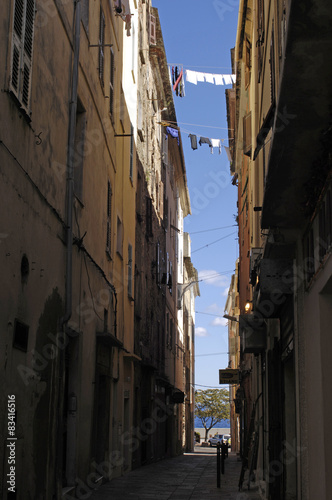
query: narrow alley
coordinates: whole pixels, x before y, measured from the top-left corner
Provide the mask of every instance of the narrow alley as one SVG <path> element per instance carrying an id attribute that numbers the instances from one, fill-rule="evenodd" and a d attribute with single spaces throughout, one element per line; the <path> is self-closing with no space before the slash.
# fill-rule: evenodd
<path id="1" fill-rule="evenodd" d="M 256 500 L 260 498 L 255 488 L 248 491 L 246 479 L 244 483 L 243 491 L 238 492 L 238 485 L 241 469 L 241 463 L 235 453 L 230 452 L 228 457 L 225 461 L 225 474 L 221 475 L 220 488 L 217 488 L 217 453 L 216 448 L 204 448 L 195 445 L 195 453 L 186 453 L 177 457 L 163 460 L 134 470 L 122 477 L 117 478 L 101 486 L 88 497 L 86 489 L 82 486 L 82 493 L 91 500 L 122 500 L 126 499 L 141 500 L 159 499 L 166 500 L 211 500 L 215 499 L 230 500 L 244 500 L 249 499 Z"/>

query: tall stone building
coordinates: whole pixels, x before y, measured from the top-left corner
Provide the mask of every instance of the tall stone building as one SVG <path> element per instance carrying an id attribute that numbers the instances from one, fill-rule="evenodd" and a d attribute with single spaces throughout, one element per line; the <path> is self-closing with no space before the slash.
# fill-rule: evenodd
<path id="1" fill-rule="evenodd" d="M 235 135 L 231 172 L 238 189 L 240 255 L 239 260 L 239 330 L 241 338 L 241 356 L 239 366 L 241 378 L 241 391 L 236 399 L 236 406 L 241 422 L 241 449 L 245 466 L 259 485 L 263 498 L 307 499 L 329 497 L 328 471 L 331 460 L 331 433 L 329 424 L 332 408 L 328 381 L 332 372 L 328 356 L 332 344 L 328 334 L 331 319 L 331 289 L 332 271 L 331 248 L 331 94 L 332 72 L 328 62 L 332 40 L 330 27 L 332 10 L 329 1 L 312 0 L 302 9 L 293 1 L 244 1 L 240 3 L 237 37 L 233 60 L 236 70 L 235 109 L 232 104 L 233 95 L 228 94 L 229 124 L 234 123 Z"/>
<path id="2" fill-rule="evenodd" d="M 0 415 L 2 470 L 0 488 L 2 498 L 7 498 L 10 450 L 5 444 L 8 436 L 15 436 L 15 490 L 17 499 L 58 499 L 86 495 L 98 484 L 122 474 L 145 462 L 180 452 L 184 446 L 182 422 L 186 384 L 183 358 L 184 340 L 178 338 L 177 269 L 180 257 L 177 251 L 184 229 L 176 227 L 190 209 L 182 147 L 172 138 L 166 139 L 161 119 L 176 120 L 157 11 L 153 11 L 150 2 L 133 1 L 5 0 L 0 30 L 3 47 L 0 56 L 1 91 L 0 98 L 0 189 L 2 204 L 0 215 L 1 288 L 0 303 L 1 408 Z M 162 55 L 162 65 L 158 63 L 159 51 Z"/>

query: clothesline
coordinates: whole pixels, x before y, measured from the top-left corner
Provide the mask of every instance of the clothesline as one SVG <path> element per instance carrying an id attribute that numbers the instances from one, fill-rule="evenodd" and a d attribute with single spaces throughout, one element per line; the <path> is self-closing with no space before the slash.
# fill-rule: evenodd
<path id="1" fill-rule="evenodd" d="M 214 66 L 201 66 L 203 65 L 196 66 L 192 65 L 188 65 L 188 68 L 201 68 L 218 69 L 228 69 L 226 70 L 232 69 L 228 66 L 226 67 Z M 183 67 L 184 66 L 183 63 L 168 63 L 169 66 L 179 66 Z"/>
<path id="2" fill-rule="evenodd" d="M 185 125 L 195 126 L 199 127 L 224 130 L 231 130 L 233 131 L 234 129 L 226 127 L 220 127 L 207 125 L 197 124 L 181 122 L 176 122 L 168 120 L 166 121 L 169 123 L 175 123 Z"/>
<path id="3" fill-rule="evenodd" d="M 230 162 L 232 161 L 230 153 L 230 149 L 229 146 L 225 146 L 223 143 L 225 139 L 213 138 L 204 137 L 189 133 L 188 138 L 190 139 L 191 147 L 194 151 L 198 149 L 198 143 L 201 147 L 203 144 L 207 144 L 210 148 L 210 153 L 213 154 L 213 149 L 218 147 L 219 155 L 222 153 L 222 148 L 224 148 L 226 152 L 228 158 Z M 166 139 L 170 134 L 172 138 L 176 138 L 179 146 L 179 137 L 180 129 L 171 127 L 167 122 L 160 122 L 161 125 L 165 126 Z"/>

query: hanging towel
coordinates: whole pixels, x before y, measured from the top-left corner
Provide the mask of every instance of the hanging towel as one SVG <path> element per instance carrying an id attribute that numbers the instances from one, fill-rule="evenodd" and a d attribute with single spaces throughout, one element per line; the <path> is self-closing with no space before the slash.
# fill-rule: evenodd
<path id="1" fill-rule="evenodd" d="M 226 146 L 224 146 L 227 156 L 229 161 L 232 162 L 232 160 L 230 152 L 230 148 Z"/>
<path id="2" fill-rule="evenodd" d="M 210 139 L 205 137 L 200 137 L 199 143 L 201 147 L 202 144 L 208 144 L 212 149 L 212 144 Z"/>
<path id="3" fill-rule="evenodd" d="M 186 79 L 187 81 L 196 85 L 197 85 L 197 73 L 195 71 L 187 70 L 186 71 Z"/>
<path id="4" fill-rule="evenodd" d="M 217 85 L 223 85 L 224 83 L 223 79 L 223 75 L 215 74 L 214 77 L 216 86 Z"/>
<path id="5" fill-rule="evenodd" d="M 205 74 L 200 72 L 196 72 L 197 82 L 204 82 L 205 80 Z"/>
<path id="6" fill-rule="evenodd" d="M 212 148 L 217 147 L 219 150 L 219 154 L 221 154 L 221 143 L 220 139 L 212 139 L 211 138 Z"/>
<path id="7" fill-rule="evenodd" d="M 176 129 L 170 127 L 166 127 L 166 135 L 170 134 L 173 138 L 177 138 L 178 146 L 179 144 L 179 131 Z"/>
<path id="8" fill-rule="evenodd" d="M 178 95 L 180 88 L 179 90 L 179 85 L 182 79 L 183 75 L 183 69 L 181 69 L 179 76 L 177 78 L 173 87 L 173 90 L 176 91 L 176 95 Z M 177 75 L 177 71 L 176 71 L 175 76 Z M 177 66 L 176 69 L 177 70 Z"/>
<path id="9" fill-rule="evenodd" d="M 236 83 L 236 75 L 231 75 L 231 76 L 233 83 Z"/>
<path id="10" fill-rule="evenodd" d="M 205 73 L 205 79 L 207 83 L 215 84 L 214 83 L 214 76 L 213 74 Z"/>
<path id="11" fill-rule="evenodd" d="M 197 142 L 197 136 L 193 134 L 189 134 L 188 138 L 189 136 L 191 143 L 191 148 L 194 150 L 198 149 Z"/>
<path id="12" fill-rule="evenodd" d="M 232 84 L 232 79 L 231 75 L 223 75 L 224 80 L 226 85 Z"/>

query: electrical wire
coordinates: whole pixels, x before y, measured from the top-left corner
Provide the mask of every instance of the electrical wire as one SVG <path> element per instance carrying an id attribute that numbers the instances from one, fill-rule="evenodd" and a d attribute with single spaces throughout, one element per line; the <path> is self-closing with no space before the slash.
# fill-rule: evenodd
<path id="1" fill-rule="evenodd" d="M 191 252 L 192 254 L 200 250 L 208 247 L 214 244 L 231 236 L 237 234 L 237 232 L 233 232 L 225 236 L 203 246 Z"/>
<path id="2" fill-rule="evenodd" d="M 208 229 L 192 232 L 189 233 L 190 235 L 197 234 L 201 233 L 206 232 L 214 231 L 228 228 L 235 227 L 238 225 L 236 224 L 232 224 L 234 225 L 219 227 Z"/>

